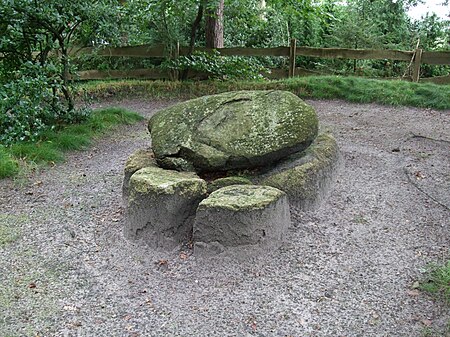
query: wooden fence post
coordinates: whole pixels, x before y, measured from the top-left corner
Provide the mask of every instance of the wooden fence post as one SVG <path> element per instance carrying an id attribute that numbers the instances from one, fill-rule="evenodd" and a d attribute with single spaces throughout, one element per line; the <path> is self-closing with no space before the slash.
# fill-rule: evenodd
<path id="1" fill-rule="evenodd" d="M 173 51 L 172 55 L 172 59 L 175 60 L 179 57 L 180 53 L 180 46 L 178 40 Z M 180 80 L 180 72 L 177 70 L 172 70 L 170 73 L 171 80 Z"/>
<path id="2" fill-rule="evenodd" d="M 418 82 L 420 77 L 420 69 L 422 57 L 423 50 L 419 48 L 416 48 L 415 53 L 413 66 L 412 77 L 412 81 L 414 82 Z"/>
<path id="3" fill-rule="evenodd" d="M 295 69 L 296 63 L 295 65 L 296 53 L 296 39 L 291 39 L 290 47 L 289 62 L 289 77 L 294 77 L 295 75 Z"/>

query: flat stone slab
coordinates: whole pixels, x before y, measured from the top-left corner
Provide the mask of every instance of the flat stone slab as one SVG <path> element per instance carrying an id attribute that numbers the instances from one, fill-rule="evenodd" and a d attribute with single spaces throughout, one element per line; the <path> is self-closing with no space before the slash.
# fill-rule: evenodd
<path id="1" fill-rule="evenodd" d="M 209 194 L 219 189 L 227 186 L 238 185 L 252 185 L 252 181 L 247 178 L 238 176 L 230 176 L 228 177 L 220 178 L 208 183 L 208 192 Z"/>
<path id="2" fill-rule="evenodd" d="M 142 241 L 155 248 L 173 248 L 179 244 L 190 239 L 195 212 L 200 201 L 206 197 L 207 184 L 194 173 L 172 171 L 154 167 L 147 167 L 139 170 L 131 176 L 129 184 L 129 193 L 127 210 L 125 218 L 125 234 L 128 238 Z"/>
<path id="3" fill-rule="evenodd" d="M 288 200 L 285 193 L 275 188 L 267 186 L 245 185 L 234 185 L 222 188 L 214 192 L 199 204 L 193 228 L 194 252 L 215 251 L 221 251 L 228 247 L 246 246 L 250 245 L 259 246 L 279 246 L 290 223 L 290 214 Z"/>
<path id="4" fill-rule="evenodd" d="M 311 145 L 305 151 L 291 155 L 278 163 L 274 167 L 252 179 L 254 183 L 264 185 L 275 187 L 287 193 L 290 205 L 304 211 L 312 210 L 318 207 L 330 192 L 338 171 L 342 162 L 338 145 L 334 137 L 330 131 L 322 131 Z"/>
<path id="5" fill-rule="evenodd" d="M 318 120 L 315 110 L 295 95 L 286 91 L 238 91 L 203 97 L 180 103 L 156 113 L 149 121 L 149 129 L 151 134 L 153 150 L 159 166 L 169 169 L 206 172 L 266 166 L 288 155 L 303 150 L 309 146 L 318 133 Z"/>

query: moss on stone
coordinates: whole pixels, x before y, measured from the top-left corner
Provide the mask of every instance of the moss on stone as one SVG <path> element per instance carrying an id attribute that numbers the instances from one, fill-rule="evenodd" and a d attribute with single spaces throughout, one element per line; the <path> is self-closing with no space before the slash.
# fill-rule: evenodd
<path id="1" fill-rule="evenodd" d="M 211 193 L 209 197 L 201 201 L 199 205 L 199 209 L 216 208 L 228 209 L 234 211 L 239 211 L 255 209 L 261 209 L 276 201 L 280 198 L 285 195 L 285 193 L 275 188 L 268 186 L 246 185 L 234 185 L 230 186 L 224 187 Z"/>
<path id="2" fill-rule="evenodd" d="M 255 181 L 261 184 L 278 188 L 286 192 L 290 198 L 298 196 L 304 199 L 314 199 L 319 192 L 318 189 L 324 174 L 333 168 L 338 160 L 339 154 L 338 146 L 331 132 L 321 132 L 311 146 L 300 154 L 294 155 L 284 161 L 285 166 L 283 169 L 283 163 L 280 164 L 281 168 L 268 173 L 261 177 L 256 177 Z"/>
<path id="3" fill-rule="evenodd" d="M 153 149 L 158 160 L 167 157 L 181 157 L 191 162 L 198 171 L 226 170 L 237 168 L 248 168 L 266 165 L 287 155 L 305 149 L 316 137 L 318 129 L 318 121 L 317 116 L 313 108 L 291 93 L 282 91 L 239 91 L 204 97 L 181 103 L 159 112 L 152 117 L 149 123 L 149 128 L 152 138 Z"/>
<path id="4" fill-rule="evenodd" d="M 185 171 L 189 172 L 191 171 L 195 171 L 195 169 L 193 165 L 188 161 L 183 158 L 175 157 L 166 157 L 159 160 L 158 161 L 159 166 L 167 169 L 181 171 Z"/>
<path id="5" fill-rule="evenodd" d="M 237 176 L 229 176 L 231 177 L 220 178 L 208 183 L 208 189 L 207 191 L 209 194 L 219 189 L 227 186 L 238 185 L 250 185 L 253 183 L 248 179 L 243 177 Z"/>
<path id="6" fill-rule="evenodd" d="M 140 149 L 133 153 L 128 159 L 125 165 L 125 170 L 124 168 L 125 173 L 132 174 L 140 169 L 147 167 L 153 166 L 157 166 L 155 160 L 154 155 L 151 149 Z"/>
<path id="7" fill-rule="evenodd" d="M 130 180 L 130 193 L 140 193 L 145 194 L 151 192 L 159 195 L 179 193 L 191 195 L 206 194 L 207 185 L 205 181 L 199 178 L 195 173 L 189 172 L 181 172 L 163 169 L 156 167 L 146 167 L 133 174 Z"/>

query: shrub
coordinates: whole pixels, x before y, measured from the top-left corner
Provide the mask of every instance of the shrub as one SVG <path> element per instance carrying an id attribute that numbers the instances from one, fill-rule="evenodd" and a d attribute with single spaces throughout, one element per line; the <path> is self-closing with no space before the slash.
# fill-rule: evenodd
<path id="1" fill-rule="evenodd" d="M 90 115 L 90 110 L 80 109 L 76 109 L 69 111 L 62 105 L 55 95 L 60 86 L 60 81 L 55 68 L 51 63 L 44 67 L 29 62 L 25 62 L 20 69 L 14 72 L 14 77 L 4 84 L 0 89 L 0 144 L 8 146 L 14 143 L 22 141 L 36 141 L 43 132 L 49 129 L 54 128 L 59 124 L 64 123 L 76 123 L 86 119 Z"/>
<path id="2" fill-rule="evenodd" d="M 182 71 L 191 69 L 195 71 L 208 74 L 210 79 L 230 80 L 231 79 L 257 79 L 262 78 L 261 72 L 268 72 L 259 61 L 253 58 L 234 56 L 227 57 L 221 56 L 219 52 L 215 50 L 212 52 L 203 52 L 197 51 L 189 56 L 182 56 L 174 60 L 165 61 L 162 65 L 163 68 Z"/>

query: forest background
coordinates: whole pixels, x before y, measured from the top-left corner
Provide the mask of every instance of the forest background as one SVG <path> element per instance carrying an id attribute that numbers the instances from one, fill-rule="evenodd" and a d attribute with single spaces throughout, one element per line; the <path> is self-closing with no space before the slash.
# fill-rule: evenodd
<path id="1" fill-rule="evenodd" d="M 263 70 L 286 66 L 286 57 L 223 57 L 216 53 L 195 52 L 195 47 L 204 46 L 212 48 L 229 47 L 265 47 L 288 46 L 291 39 L 297 39 L 297 46 L 353 48 L 413 50 L 418 47 L 428 51 L 449 50 L 449 21 L 434 14 L 427 14 L 417 21 L 408 16 L 408 11 L 422 2 L 418 0 L 239 0 L 100 0 L 94 1 L 80 0 L 63 3 L 57 0 L 42 1 L 30 0 L 1 0 L 0 7 L 0 143 L 6 147 L 18 142 L 38 140 L 47 130 L 86 119 L 90 113 L 88 109 L 76 107 L 74 97 L 77 71 L 89 69 L 108 70 L 124 70 L 136 68 L 157 68 L 184 71 L 191 69 L 205 72 L 215 79 L 260 79 Z M 402 77 L 407 70 L 407 62 L 387 60 L 356 60 L 297 57 L 297 65 L 308 70 L 337 75 L 353 75 L 375 77 Z M 71 55 L 73 48 L 90 47 L 99 50 L 106 47 L 163 44 L 168 54 L 164 59 L 147 58 L 105 57 L 94 54 Z M 422 65 L 421 76 L 428 77 L 449 74 L 449 66 Z M 176 60 L 169 59 L 177 45 L 190 46 L 190 55 L 181 57 Z"/>

